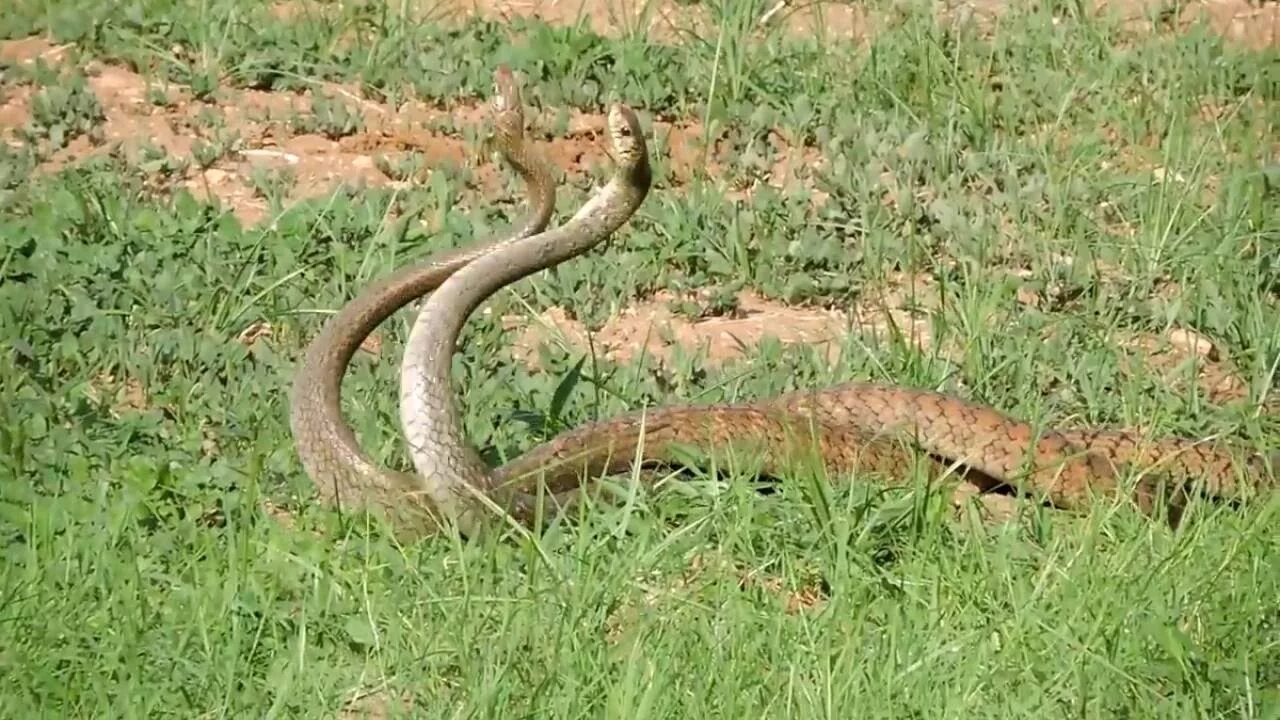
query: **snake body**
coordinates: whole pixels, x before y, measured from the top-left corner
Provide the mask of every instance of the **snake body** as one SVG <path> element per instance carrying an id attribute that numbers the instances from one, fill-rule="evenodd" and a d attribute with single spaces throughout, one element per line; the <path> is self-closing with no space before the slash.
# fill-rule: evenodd
<path id="1" fill-rule="evenodd" d="M 401 421 L 413 460 L 434 509 L 455 521 L 460 531 L 470 536 L 482 527 L 475 496 L 482 495 L 525 520 L 535 499 L 496 482 L 474 448 L 465 441 L 449 372 L 457 339 L 468 317 L 483 300 L 507 284 L 585 252 L 609 236 L 630 218 L 646 197 L 653 179 L 642 129 L 632 109 L 616 103 L 609 110 L 608 123 L 615 164 L 614 176 L 569 221 L 557 228 L 508 244 L 481 256 L 454 273 L 426 300 L 415 322 L 405 347 L 401 373 Z"/>
<path id="2" fill-rule="evenodd" d="M 294 381 L 290 413 L 290 423 L 297 451 L 322 500 L 346 507 L 369 505 L 394 513 L 415 512 L 415 506 L 404 504 L 404 496 L 420 487 L 420 481 L 411 474 L 380 467 L 360 446 L 352 428 L 345 421 L 340 407 L 341 385 L 346 369 L 359 346 L 376 327 L 404 305 L 434 290 L 449 276 L 475 258 L 516 239 L 527 237 L 546 229 L 555 208 L 555 182 L 547 165 L 524 145 L 524 117 L 520 89 L 511 71 L 504 66 L 495 71 L 495 90 L 492 106 L 496 144 L 505 161 L 520 175 L 527 188 L 530 214 L 509 236 L 475 246 L 440 253 L 399 270 L 371 284 L 328 320 L 308 347 Z M 404 521 L 421 522 L 421 517 Z"/>
<path id="3" fill-rule="evenodd" d="M 670 407 L 629 414 L 569 431 L 491 472 L 464 438 L 449 373 L 457 336 L 466 320 L 482 300 L 506 284 L 580 254 L 619 227 L 639 205 L 648 189 L 647 156 L 642 171 L 626 169 L 646 150 L 632 116 L 616 105 L 609 114 L 615 148 L 632 138 L 618 136 L 616 128 L 631 128 L 634 147 L 620 151 L 619 174 L 565 226 L 510 245 L 475 261 L 446 281 L 424 306 L 407 343 L 402 364 L 401 414 L 415 466 L 424 478 L 432 478 L 432 502 L 460 521 L 464 533 L 477 528 L 479 520 L 466 509 L 481 494 L 526 524 L 539 517 L 527 487 L 536 480 L 558 500 L 566 498 L 587 479 L 627 469 L 637 462 L 670 461 L 677 446 L 753 449 L 774 473 L 807 454 L 835 472 L 876 471 L 893 477 L 914 458 L 913 445 L 926 451 L 937 470 L 962 465 L 966 479 L 984 489 L 1005 484 L 1040 494 L 1054 506 L 1081 510 L 1097 497 L 1118 495 L 1126 469 L 1156 470 L 1133 487 L 1133 496 L 1144 511 L 1152 511 L 1160 483 L 1168 481 L 1178 501 L 1196 484 L 1212 496 L 1238 497 L 1263 484 L 1280 458 L 1247 457 L 1225 446 L 1176 437 L 1148 441 L 1136 433 L 1114 430 L 1043 431 L 989 407 L 937 392 L 857 382 L 818 391 L 801 391 L 758 402 L 733 405 Z"/>
<path id="4" fill-rule="evenodd" d="M 540 480 L 556 502 L 571 502 L 583 480 L 628 469 L 636 463 L 670 462 L 678 445 L 757 450 L 767 472 L 776 472 L 800 456 L 815 456 L 825 468 L 839 472 L 871 471 L 899 477 L 921 448 L 937 473 L 957 468 L 981 490 L 1003 484 L 1042 494 L 1055 506 L 1083 508 L 1097 495 L 1119 493 L 1122 471 L 1131 466 L 1172 484 L 1179 493 L 1196 484 L 1211 495 L 1233 498 L 1271 487 L 1270 477 L 1280 472 L 1280 452 L 1249 456 L 1225 445 L 1182 438 L 1151 438 L 1121 430 L 1040 430 L 989 407 L 937 392 L 865 383 L 852 383 L 820 390 L 795 392 L 756 402 L 705 406 L 669 406 L 623 415 L 570 430 L 490 472 L 463 436 L 448 372 L 458 333 L 479 302 L 504 285 L 585 251 L 625 222 L 646 196 L 650 180 L 645 146 L 629 110 L 613 108 L 610 119 L 614 145 L 628 147 L 610 184 L 562 228 L 473 254 L 415 284 L 423 292 L 436 288 L 416 321 L 402 363 L 401 418 L 418 474 L 397 482 L 395 504 L 441 512 L 456 519 L 467 535 L 479 529 L 475 498 L 481 494 L 527 525 L 540 517 L 529 483 Z M 370 298 L 370 316 L 386 317 L 413 298 L 370 290 L 361 296 Z M 333 335 L 354 349 L 374 326 L 351 324 L 344 334 L 335 321 Z M 1142 509 L 1151 509 L 1154 481 L 1139 482 L 1136 496 Z M 340 362 L 329 362 L 328 372 L 340 377 L 350 353 Z M 409 278 L 418 267 L 396 275 Z"/>
<path id="5" fill-rule="evenodd" d="M 891 479 L 901 477 L 922 449 L 933 477 L 952 471 L 981 491 L 1007 485 L 1027 494 L 1039 494 L 1056 508 L 1082 509 L 1099 496 L 1115 496 L 1128 469 L 1141 473 L 1132 496 L 1143 511 L 1151 512 L 1160 482 L 1166 483 L 1176 501 L 1195 489 L 1215 498 L 1238 499 L 1271 488 L 1280 470 L 1280 452 L 1249 454 L 1224 444 L 1174 437 L 1149 439 L 1137 433 L 1120 430 L 1042 430 L 985 406 L 938 392 L 858 382 L 818 390 L 793 392 L 757 402 L 703 406 L 667 406 L 626 414 L 571 429 L 500 467 L 494 476 L 518 486 L 537 479 L 553 494 L 577 487 L 583 480 L 623 472 L 637 464 L 672 462 L 679 446 L 756 452 L 765 473 L 776 474 L 797 460 L 816 457 L 825 471 L 835 474 L 872 472 Z"/>

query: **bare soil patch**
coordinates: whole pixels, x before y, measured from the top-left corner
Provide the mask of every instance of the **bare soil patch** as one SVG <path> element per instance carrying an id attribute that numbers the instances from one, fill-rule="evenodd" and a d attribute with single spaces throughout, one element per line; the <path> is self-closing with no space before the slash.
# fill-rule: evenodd
<path id="1" fill-rule="evenodd" d="M 471 146 L 459 133 L 437 129 L 444 125 L 483 127 L 485 108 L 472 104 L 442 110 L 417 102 L 394 108 L 362 99 L 351 89 L 330 85 L 318 89 L 329 97 L 345 98 L 359 114 L 361 129 L 339 136 L 297 130 L 294 122 L 311 114 L 314 93 L 293 94 L 226 90 L 213 102 L 194 101 L 186 88 L 171 85 L 157 91 L 140 75 L 122 67 L 92 64 L 86 68 L 89 82 L 105 113 L 100 142 L 83 135 L 53 154 L 41 169 L 49 171 L 100 153 L 120 152 L 134 161 L 157 148 L 176 160 L 191 161 L 201 146 L 226 147 L 217 160 L 204 166 L 192 161 L 176 176 L 157 180 L 157 186 L 184 187 L 201 197 L 216 197 L 248 225 L 267 219 L 269 204 L 255 181 L 263 171 L 287 171 L 289 178 L 286 204 L 328 194 L 340 187 L 381 187 L 424 181 L 431 171 L 468 168 L 472 173 L 470 193 L 491 196 L 500 190 L 503 175 L 494 164 L 479 162 L 479 148 Z M 590 134 L 573 133 L 542 144 L 543 153 L 567 176 L 586 174 L 584 161 L 600 154 Z M 18 130 L 30 121 L 31 86 L 8 88 L 0 112 L 0 135 L 6 142 L 17 143 Z M 417 154 L 425 174 L 402 179 L 386 172 L 410 153 Z M 0 51 L 9 55 L 38 55 L 50 49 L 30 40 L 0 44 Z M 156 91 L 166 96 L 162 105 L 153 100 Z"/>
<path id="2" fill-rule="evenodd" d="M 194 100 L 187 88 L 175 85 L 154 87 L 143 76 L 122 67 L 91 62 L 86 68 L 89 84 L 106 113 L 100 141 L 83 135 L 54 153 L 41 169 L 55 169 L 99 153 L 120 152 L 136 160 L 144 149 L 157 148 L 177 159 L 191 159 L 200 146 L 226 145 L 224 155 L 202 167 L 193 162 L 177 176 L 157 180 L 157 185 L 181 186 L 204 198 L 216 197 L 248 225 L 267 219 L 269 204 L 254 179 L 264 171 L 287 171 L 290 179 L 286 203 L 327 195 L 341 186 L 380 187 L 425 181 L 432 171 L 469 169 L 472 183 L 462 194 L 464 203 L 496 194 L 502 181 L 502 172 L 461 136 L 461 127 L 484 128 L 488 110 L 481 102 L 457 102 L 442 108 L 414 101 L 395 107 L 363 98 L 356 89 L 330 83 L 300 94 L 225 89 L 209 102 Z M 529 108 L 530 124 L 542 153 L 566 181 L 580 183 L 606 159 L 602 142 L 606 122 L 602 115 L 571 111 L 566 132 L 557 136 L 537 130 L 552 124 L 552 109 Z M 651 130 L 668 163 L 664 184 L 684 184 L 696 176 L 720 177 L 729 170 L 731 149 L 713 138 L 708 148 L 703 127 L 697 122 L 653 120 Z M 770 168 L 733 181 L 734 197 L 744 197 L 761 181 L 780 187 L 806 180 L 820 159 L 812 148 L 790 148 L 779 135 L 770 139 L 775 159 Z M 297 130 L 296 122 L 311 115 L 317 93 L 347 103 L 359 117 L 360 129 L 338 136 Z M 0 108 L 0 140 L 18 144 L 18 130 L 30 122 L 33 88 L 24 84 L 7 87 Z M 0 56 L 14 62 L 55 61 L 69 49 L 31 38 L 0 43 Z M 418 157 L 424 173 L 407 179 L 387 173 L 411 153 Z"/>
<path id="3" fill-rule="evenodd" d="M 666 290 L 620 311 L 593 334 L 561 308 L 553 307 L 532 318 L 512 315 L 503 319 L 506 327 L 515 333 L 515 356 L 532 369 L 538 368 L 538 347 L 547 341 L 579 352 L 592 351 L 614 362 L 626 363 L 645 358 L 660 368 L 671 364 L 677 351 L 687 354 L 699 352 L 707 364 L 716 365 L 742 359 L 767 339 L 787 345 L 804 345 L 822 352 L 830 363 L 837 360 L 845 338 L 852 332 L 872 345 L 899 342 L 960 362 L 965 350 L 954 342 L 939 347 L 933 333 L 934 316 L 943 310 L 937 283 L 928 275 L 892 272 L 849 307 L 827 308 L 788 305 L 745 290 L 737 294 L 734 314 L 691 319 L 671 308 L 680 299 Z M 1132 377 L 1150 376 L 1176 391 L 1194 390 L 1211 403 L 1224 406 L 1249 402 L 1249 387 L 1236 366 L 1207 338 L 1189 329 L 1174 327 L 1164 333 L 1117 330 L 1111 340 L 1120 355 L 1124 372 Z M 997 327 L 1008 318 L 994 315 L 986 319 L 989 326 Z M 1031 295 L 1018 293 L 1019 303 L 1034 304 Z"/>

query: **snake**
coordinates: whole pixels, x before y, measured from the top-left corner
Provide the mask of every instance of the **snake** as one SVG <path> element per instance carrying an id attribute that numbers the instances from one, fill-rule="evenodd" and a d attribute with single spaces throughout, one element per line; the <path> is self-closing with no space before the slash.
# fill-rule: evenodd
<path id="1" fill-rule="evenodd" d="M 1053 506 L 1083 509 L 1099 494 L 1116 494 L 1121 488 L 1122 468 L 1135 465 L 1154 469 L 1156 478 L 1174 480 L 1180 491 L 1197 482 L 1213 496 L 1240 497 L 1252 489 L 1270 488 L 1268 477 L 1280 472 L 1280 452 L 1250 455 L 1224 445 L 1185 438 L 1148 438 L 1137 432 L 1105 429 L 1041 430 L 987 406 L 938 392 L 862 382 L 795 392 L 755 402 L 715 405 L 665 406 L 626 414 L 569 430 L 490 472 L 463 435 L 449 377 L 450 362 L 462 324 L 484 298 L 509 283 L 586 251 L 622 225 L 644 200 L 651 178 L 645 146 L 632 112 L 617 105 L 610 110 L 611 138 L 620 160 L 613 179 L 568 224 L 548 233 L 529 235 L 449 268 L 457 274 L 425 284 L 436 290 L 423 306 L 407 343 L 401 369 L 401 420 L 418 475 L 398 482 L 393 505 L 423 509 L 436 525 L 441 514 L 454 517 L 466 535 L 479 531 L 478 507 L 493 505 L 529 525 L 544 519 L 539 495 L 527 489 L 536 478 L 556 504 L 571 505 L 585 478 L 624 471 L 637 464 L 670 462 L 679 446 L 758 450 L 770 473 L 811 452 L 828 471 L 900 474 L 925 451 L 924 461 L 938 472 L 956 472 L 983 491 L 1008 484 L 1023 492 L 1040 492 Z M 1143 510 L 1152 510 L 1155 482 L 1140 482 L 1135 494 Z M 386 296 L 376 314 L 386 317 L 413 298 Z M 350 326 L 343 336 L 346 343 L 356 347 L 373 328 Z M 329 370 L 340 375 L 345 369 L 340 362 Z"/>
<path id="2" fill-rule="evenodd" d="M 414 475 L 382 467 L 362 448 L 341 410 L 341 383 L 351 360 L 364 340 L 386 319 L 410 302 L 436 289 L 445 279 L 472 260 L 508 242 L 540 233 L 549 224 L 555 208 L 556 186 L 550 167 L 524 143 L 524 113 L 520 85 L 510 68 L 502 64 L 494 71 L 494 95 L 490 105 L 496 151 L 524 182 L 530 209 L 527 217 L 505 236 L 472 246 L 437 253 L 371 283 L 327 321 L 307 347 L 294 379 L 290 408 L 290 425 L 297 453 L 321 500 L 342 507 L 372 507 L 395 513 L 409 513 L 404 522 L 421 523 L 412 505 L 406 506 L 402 498 L 421 484 Z"/>
<path id="3" fill-rule="evenodd" d="M 1098 498 L 1129 492 L 1141 510 L 1152 514 L 1165 483 L 1171 483 L 1170 505 L 1177 511 L 1194 488 L 1216 497 L 1239 498 L 1268 485 L 1280 466 L 1280 453 L 1249 455 L 1227 445 L 1188 438 L 1147 438 L 1133 431 L 1103 429 L 1043 430 L 992 408 L 939 392 L 858 381 L 824 389 L 799 391 L 756 402 L 703 406 L 668 406 L 629 414 L 572 429 L 491 471 L 465 438 L 449 371 L 459 332 L 481 302 L 505 285 L 584 253 L 625 223 L 647 194 L 651 178 L 646 147 L 633 112 L 616 103 L 609 110 L 609 124 L 617 165 L 613 179 L 568 222 L 556 229 L 514 242 L 478 258 L 445 281 L 423 305 L 407 340 L 401 367 L 401 422 L 416 470 L 428 483 L 429 500 L 468 535 L 480 530 L 482 506 L 503 511 L 527 525 L 546 517 L 529 485 L 534 478 L 557 504 L 572 505 L 587 478 L 624 471 L 637 463 L 672 462 L 676 449 L 688 446 L 755 451 L 764 472 L 775 473 L 806 457 L 818 460 L 828 471 L 900 475 L 921 448 L 936 471 L 956 470 L 983 491 L 1009 485 L 1024 493 L 1036 493 L 1053 506 L 1071 510 L 1085 509 Z M 1137 484 L 1126 488 L 1127 472 L 1141 467 Z"/>
<path id="4" fill-rule="evenodd" d="M 501 477 L 491 473 L 475 448 L 466 441 L 450 375 L 457 339 L 466 321 L 481 302 L 506 285 L 588 251 L 627 222 L 643 202 L 652 183 L 652 170 L 642 128 L 634 110 L 620 103 L 611 103 L 606 118 L 614 165 L 612 177 L 567 221 L 558 227 L 496 248 L 471 261 L 444 281 L 422 304 L 405 345 L 401 368 L 400 406 L 401 424 L 416 471 L 424 483 L 424 494 L 414 497 L 466 535 L 473 536 L 484 528 L 485 499 L 523 520 L 535 511 L 537 498 L 504 484 Z"/>

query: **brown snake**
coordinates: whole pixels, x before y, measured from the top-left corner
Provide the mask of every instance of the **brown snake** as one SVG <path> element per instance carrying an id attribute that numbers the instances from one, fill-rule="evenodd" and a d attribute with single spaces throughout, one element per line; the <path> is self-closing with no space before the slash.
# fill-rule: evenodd
<path id="1" fill-rule="evenodd" d="M 531 208 L 530 216 L 507 237 L 475 246 L 439 253 L 372 283 L 328 321 L 308 347 L 293 386 L 290 417 L 291 428 L 302 464 L 324 500 L 350 508 L 370 503 L 390 511 L 412 510 L 402 499 L 421 485 L 415 476 L 381 467 L 361 448 L 340 407 L 341 384 L 347 367 L 359 346 L 376 327 L 404 305 L 436 288 L 451 274 L 475 258 L 507 242 L 533 235 L 547 227 L 555 207 L 555 182 L 547 165 L 524 146 L 524 118 L 519 86 L 508 68 L 500 66 L 495 73 L 495 92 L 492 107 L 497 148 L 526 184 Z"/>
<path id="2" fill-rule="evenodd" d="M 639 155 L 621 152 L 618 172 L 609 186 L 560 229 L 515 242 L 474 261 L 442 284 L 424 306 L 407 345 L 402 369 L 401 416 L 420 477 L 410 480 L 431 498 L 427 503 L 413 493 L 400 496 L 399 504 L 452 515 L 468 535 L 480 528 L 471 495 L 484 495 L 526 525 L 538 520 L 536 497 L 519 489 L 540 478 L 557 501 L 571 500 L 583 479 L 624 470 L 640 462 L 671 460 L 676 445 L 745 448 L 762 452 L 766 470 L 779 470 L 803 454 L 815 451 L 823 466 L 836 472 L 875 471 L 899 476 L 915 456 L 911 445 L 924 449 L 937 470 L 962 465 L 968 479 L 982 488 L 1003 484 L 1043 493 L 1050 502 L 1063 508 L 1083 508 L 1095 493 L 1116 494 L 1125 465 L 1154 469 L 1158 480 L 1172 480 L 1176 493 L 1200 482 L 1210 495 L 1236 497 L 1263 486 L 1280 461 L 1280 453 L 1244 458 L 1228 447 L 1180 438 L 1148 440 L 1139 434 L 1113 430 L 1036 431 L 1032 426 L 987 407 L 935 392 L 856 382 L 818 391 L 801 391 L 758 402 L 715 406 L 666 407 L 629 414 L 571 430 L 490 472 L 463 438 L 448 372 L 458 332 L 471 312 L 488 295 L 508 283 L 585 251 L 627 221 L 647 193 L 649 178 L 644 143 L 629 111 L 615 107 L 611 112 L 614 145 L 627 142 L 615 129 L 628 127 Z M 1149 510 L 1154 489 L 1151 481 L 1138 484 L 1137 500 Z M 386 301 L 384 318 L 412 298 Z M 358 344 L 371 329 L 350 333 Z M 572 248 L 556 248 L 559 241 L 572 242 Z"/>
<path id="3" fill-rule="evenodd" d="M 610 110 L 610 125 L 619 158 L 619 174 L 565 226 L 509 245 L 474 261 L 441 285 L 422 309 L 405 349 L 401 381 L 401 418 L 419 474 L 436 480 L 431 499 L 453 517 L 466 516 L 467 495 L 484 495 L 525 524 L 537 519 L 532 496 L 522 489 L 530 479 L 542 481 L 557 501 L 591 477 L 623 470 L 636 462 L 669 460 L 674 446 L 741 447 L 762 453 L 766 469 L 774 471 L 812 451 L 828 470 L 899 473 L 912 460 L 911 443 L 923 448 L 939 465 L 964 465 L 967 479 L 986 489 L 1003 483 L 1042 493 L 1051 504 L 1068 509 L 1084 508 L 1096 494 L 1118 494 L 1125 466 L 1154 467 L 1156 480 L 1171 480 L 1177 498 L 1199 481 L 1210 495 L 1237 497 L 1261 483 L 1269 470 L 1263 457 L 1240 458 L 1228 447 L 1178 438 L 1149 441 L 1125 430 L 1042 431 L 987 407 L 935 392 L 856 382 L 819 391 L 800 391 L 764 401 L 734 405 L 659 408 L 588 425 L 568 432 L 490 473 L 463 435 L 448 371 L 459 331 L 481 301 L 506 284 L 585 252 L 623 223 L 646 196 L 649 178 L 644 142 L 630 113 L 617 105 Z M 1147 477 L 1134 490 L 1142 509 L 1152 511 L 1157 482 Z M 468 533 L 478 527 L 478 518 L 468 515 L 460 525 Z M 644 168 L 626 175 L 631 161 Z M 636 180 L 628 192 L 620 177 Z M 630 134 L 619 137 L 618 128 L 630 128 Z"/>

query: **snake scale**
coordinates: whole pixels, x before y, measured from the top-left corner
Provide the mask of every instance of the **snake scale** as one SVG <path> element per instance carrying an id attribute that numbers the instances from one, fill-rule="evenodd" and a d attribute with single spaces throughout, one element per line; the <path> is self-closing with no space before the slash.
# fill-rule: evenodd
<path id="1" fill-rule="evenodd" d="M 528 486 L 541 481 L 555 503 L 568 505 L 581 494 L 584 480 L 628 469 L 637 463 L 670 461 L 677 445 L 740 448 L 757 452 L 769 473 L 813 452 L 826 470 L 900 475 L 922 449 L 936 473 L 959 467 L 963 478 L 983 490 L 1006 484 L 1066 509 L 1082 509 L 1098 495 L 1116 496 L 1129 469 L 1143 471 L 1133 495 L 1141 509 L 1151 511 L 1159 482 L 1170 483 L 1177 498 L 1196 488 L 1215 497 L 1237 498 L 1268 487 L 1280 466 L 1280 452 L 1252 456 L 1227 445 L 1182 438 L 1151 439 L 1123 430 L 1038 430 L 989 407 L 937 392 L 859 382 L 818 390 L 794 392 L 756 402 L 706 406 L 669 406 L 623 415 L 570 430 L 490 472 L 463 436 L 449 376 L 450 362 L 462 324 L 484 298 L 507 284 L 586 251 L 626 222 L 648 194 L 650 179 L 647 148 L 632 111 L 617 104 L 610 109 L 610 129 L 617 167 L 611 182 L 562 227 L 479 249 L 450 267 L 447 279 L 437 263 L 431 282 L 418 281 L 420 293 L 436 289 L 422 307 L 405 350 L 401 376 L 401 419 L 418 474 L 399 479 L 400 506 L 453 517 L 468 536 L 481 530 L 479 495 L 527 525 L 543 517 Z M 353 325 L 329 340 L 357 346 L 373 328 Z M 387 295 L 374 313 L 386 317 L 413 298 Z M 317 484 L 334 473 L 313 457 L 307 468 Z M 346 360 L 326 370 L 340 379 Z M 407 527 L 414 535 L 435 527 Z M 339 380 L 314 374 L 336 386 Z"/>

